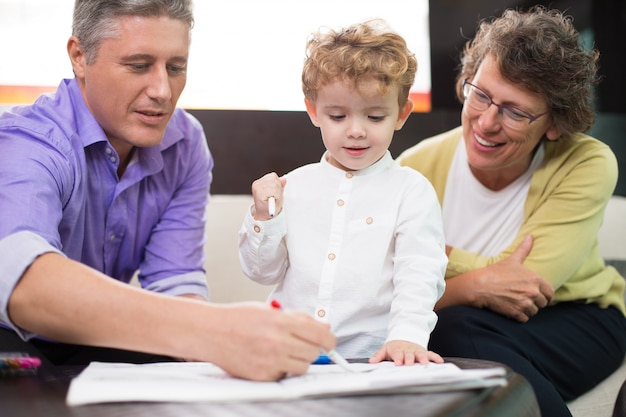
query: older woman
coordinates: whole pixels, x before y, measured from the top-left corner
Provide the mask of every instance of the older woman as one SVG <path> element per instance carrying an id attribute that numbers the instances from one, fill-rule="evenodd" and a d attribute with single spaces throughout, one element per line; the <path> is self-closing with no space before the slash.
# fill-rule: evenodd
<path id="1" fill-rule="evenodd" d="M 501 17 L 480 23 L 476 36 L 464 46 L 456 91 L 462 103 L 462 126 L 420 142 L 400 155 L 400 163 L 417 169 L 433 182 L 442 206 L 448 257 L 445 292 L 436 307 L 439 317 L 429 348 L 443 355 L 494 360 L 508 365 L 528 379 L 534 387 L 543 416 L 571 416 L 565 402 L 586 392 L 618 368 L 626 353 L 626 324 L 624 300 L 624 280 L 614 268 L 605 265 L 598 251 L 597 236 L 606 206 L 617 182 L 617 161 L 609 147 L 584 133 L 594 124 L 593 88 L 597 82 L 597 50 L 585 50 L 570 18 L 557 11 L 537 6 L 527 12 L 507 9 Z"/>

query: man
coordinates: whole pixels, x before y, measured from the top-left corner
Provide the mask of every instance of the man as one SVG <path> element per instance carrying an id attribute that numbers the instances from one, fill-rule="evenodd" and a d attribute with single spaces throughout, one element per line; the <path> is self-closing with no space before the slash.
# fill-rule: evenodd
<path id="1" fill-rule="evenodd" d="M 328 327 L 303 314 L 285 313 L 261 304 L 214 305 L 205 301 L 208 296 L 203 268 L 204 209 L 208 200 L 213 163 L 200 123 L 175 105 L 185 85 L 193 16 L 191 0 L 164 0 L 120 1 L 76 0 L 72 32 L 67 47 L 75 78 L 62 81 L 55 95 L 40 97 L 34 104 L 8 111 L 0 119 L 0 350 L 22 350 L 41 356 L 45 363 L 87 363 L 92 360 L 142 362 L 178 358 L 211 361 L 233 375 L 258 380 L 278 379 L 286 373 L 304 373 L 321 348 L 332 349 L 336 341 Z M 137 268 L 143 289 L 127 285 Z"/>

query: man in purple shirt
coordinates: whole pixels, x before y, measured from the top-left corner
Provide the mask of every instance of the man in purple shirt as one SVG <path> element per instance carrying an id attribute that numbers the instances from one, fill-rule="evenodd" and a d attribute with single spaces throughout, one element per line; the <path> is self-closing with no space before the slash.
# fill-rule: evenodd
<path id="1" fill-rule="evenodd" d="M 87 363 L 92 360 L 142 362 L 180 358 L 213 362 L 233 375 L 258 380 L 278 379 L 286 373 L 304 373 L 321 348 L 332 349 L 336 341 L 328 327 L 303 314 L 282 312 L 260 303 L 217 305 L 207 302 L 208 294 L 203 266 L 204 219 L 214 164 L 200 123 L 175 105 L 185 85 L 193 15 L 191 0 L 156 0 L 104 2 L 96 0 L 76 0 L 73 27 L 67 48 L 75 78 L 61 81 L 56 94 L 40 97 L 33 105 L 14 108 L 0 116 L 0 350 L 22 350 L 41 357 L 46 364 Z M 137 270 L 142 289 L 127 285 Z"/>

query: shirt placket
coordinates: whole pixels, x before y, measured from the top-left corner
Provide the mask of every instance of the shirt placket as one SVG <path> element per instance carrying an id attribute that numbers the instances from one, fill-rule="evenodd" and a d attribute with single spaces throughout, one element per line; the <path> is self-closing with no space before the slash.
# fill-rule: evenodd
<path id="1" fill-rule="evenodd" d="M 333 292 L 333 286 L 341 256 L 341 249 L 345 228 L 347 207 L 352 189 L 354 179 L 354 175 L 350 172 L 346 172 L 344 177 L 339 186 L 332 213 L 329 242 L 321 274 L 316 307 L 315 310 L 315 316 L 318 321 L 328 322 Z"/>

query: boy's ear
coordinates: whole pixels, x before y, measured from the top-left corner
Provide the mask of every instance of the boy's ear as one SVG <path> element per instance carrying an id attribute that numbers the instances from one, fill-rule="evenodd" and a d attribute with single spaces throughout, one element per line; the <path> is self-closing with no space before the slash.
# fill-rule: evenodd
<path id="1" fill-rule="evenodd" d="M 411 99 L 408 99 L 404 106 L 400 110 L 396 124 L 395 129 L 396 130 L 400 130 L 412 112 L 414 107 L 414 104 Z"/>
<path id="2" fill-rule="evenodd" d="M 316 107 L 314 103 L 308 99 L 304 98 L 306 109 L 312 123 L 315 127 L 319 127 L 318 117 Z"/>

